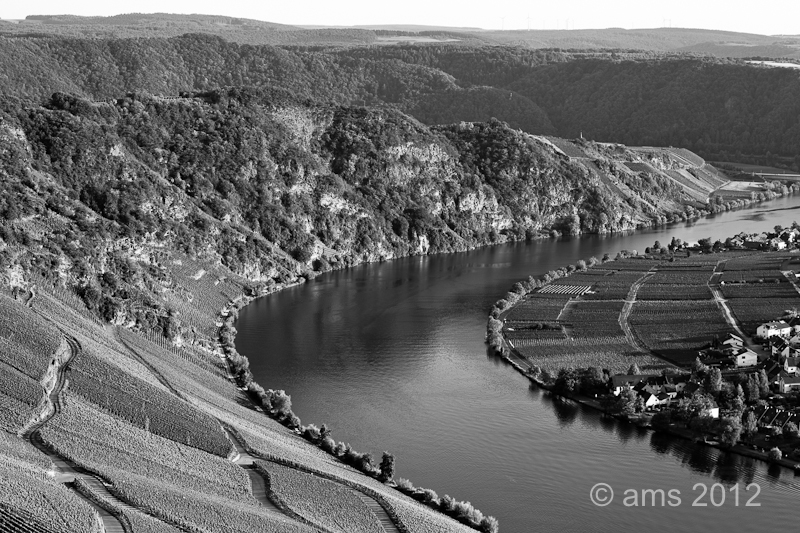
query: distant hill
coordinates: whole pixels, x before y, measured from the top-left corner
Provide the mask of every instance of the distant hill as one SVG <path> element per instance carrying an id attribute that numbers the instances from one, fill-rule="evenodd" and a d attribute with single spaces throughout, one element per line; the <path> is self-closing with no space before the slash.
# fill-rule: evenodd
<path id="1" fill-rule="evenodd" d="M 383 24 L 350 26 L 288 25 L 243 18 L 196 14 L 184 15 L 162 13 L 148 14 L 133 13 L 106 17 L 86 17 L 71 15 L 34 15 L 16 23 L 0 21 L 0 35 L 50 35 L 84 38 L 168 38 L 190 33 L 205 33 L 222 37 L 233 42 L 244 44 L 364 46 L 374 44 L 400 44 L 411 41 L 418 42 L 440 41 L 460 45 L 510 45 L 536 49 L 595 50 L 634 50 L 666 53 L 686 52 L 725 57 L 800 58 L 800 36 L 769 36 L 736 32 L 687 28 L 622 29 L 618 28 L 580 30 L 487 30 L 480 28 L 409 24 Z M 389 34 L 404 38 L 388 39 Z"/>

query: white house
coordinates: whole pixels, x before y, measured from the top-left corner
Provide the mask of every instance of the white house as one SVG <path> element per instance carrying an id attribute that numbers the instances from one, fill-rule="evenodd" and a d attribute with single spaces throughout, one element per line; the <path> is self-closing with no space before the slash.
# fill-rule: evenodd
<path id="1" fill-rule="evenodd" d="M 781 373 L 779 380 L 779 387 L 782 393 L 788 393 L 794 391 L 800 391 L 800 376 L 791 376 Z"/>
<path id="2" fill-rule="evenodd" d="M 775 321 L 764 323 L 757 328 L 757 334 L 759 337 L 768 338 L 774 336 L 788 336 L 791 332 L 792 328 L 785 321 L 781 320 L 782 321 Z"/>
<path id="3" fill-rule="evenodd" d="M 736 335 L 729 333 L 727 339 L 722 343 L 724 347 L 728 347 L 738 349 L 742 348 L 744 346 L 744 342 L 742 338 Z"/>
<path id="4" fill-rule="evenodd" d="M 749 349 L 744 348 L 733 356 L 735 367 L 740 368 L 754 366 L 758 365 L 758 357 L 756 353 Z"/>
<path id="5" fill-rule="evenodd" d="M 798 371 L 798 366 L 800 366 L 800 357 L 786 357 L 784 364 L 784 369 L 787 373 L 795 375 Z"/>

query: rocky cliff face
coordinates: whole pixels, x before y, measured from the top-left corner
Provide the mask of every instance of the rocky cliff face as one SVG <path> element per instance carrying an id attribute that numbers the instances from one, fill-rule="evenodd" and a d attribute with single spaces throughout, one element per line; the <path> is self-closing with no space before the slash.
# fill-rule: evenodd
<path id="1" fill-rule="evenodd" d="M 101 294 L 110 315 L 120 306 L 167 309 L 157 298 L 169 277 L 168 255 L 174 251 L 211 260 L 257 285 L 269 286 L 333 268 L 408 255 L 459 251 L 483 245 L 563 233 L 621 231 L 682 215 L 684 197 L 675 184 L 633 171 L 622 163 L 639 158 L 628 149 L 532 136 L 495 121 L 430 128 L 395 110 L 332 106 L 303 101 L 281 93 L 232 89 L 178 99 L 135 94 L 109 102 L 96 102 L 58 93 L 43 106 L 8 97 L 0 102 L 0 164 L 4 193 L 0 206 L 3 269 L 20 266 L 25 272 L 61 277 L 91 301 Z"/>

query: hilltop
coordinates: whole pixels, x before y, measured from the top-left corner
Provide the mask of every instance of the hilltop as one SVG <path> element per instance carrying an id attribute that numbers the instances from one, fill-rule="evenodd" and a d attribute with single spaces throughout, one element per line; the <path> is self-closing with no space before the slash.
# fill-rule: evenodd
<path id="1" fill-rule="evenodd" d="M 736 60 L 661 55 L 657 52 L 532 50 L 521 47 L 438 43 L 360 47 L 243 45 L 213 36 L 194 33 L 166 39 L 81 39 L 50 37 L 0 37 L 0 93 L 45 101 L 58 91 L 97 100 L 111 99 L 135 91 L 172 96 L 233 86 L 286 91 L 306 99 L 342 105 L 392 107 L 429 125 L 487 121 L 494 118 L 531 134 L 586 138 L 632 145 L 682 146 L 712 161 L 734 161 L 797 169 L 796 147 L 800 139 L 798 100 L 792 97 L 800 88 L 796 70 Z"/>

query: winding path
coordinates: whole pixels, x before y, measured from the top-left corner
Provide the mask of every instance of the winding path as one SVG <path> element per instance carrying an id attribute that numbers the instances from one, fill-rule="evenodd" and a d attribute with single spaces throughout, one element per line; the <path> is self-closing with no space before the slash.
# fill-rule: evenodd
<path id="1" fill-rule="evenodd" d="M 626 337 L 627 342 L 638 351 L 661 358 L 655 354 L 640 342 L 631 327 L 629 322 L 629 318 L 636 300 L 636 296 L 639 289 L 654 272 L 649 270 L 640 278 L 632 284 L 626 297 L 625 302 L 619 316 L 618 322 Z"/>
<path id="2" fill-rule="evenodd" d="M 54 465 L 57 472 L 55 480 L 67 484 L 74 492 L 96 510 L 102 523 L 103 531 L 107 533 L 128 533 L 121 521 L 102 506 L 76 489 L 74 480 L 84 477 L 61 457 L 51 451 L 41 443 L 38 431 L 61 410 L 61 401 L 60 397 L 66 382 L 65 374 L 70 362 L 74 360 L 80 353 L 82 349 L 80 343 L 71 336 L 64 335 L 66 349 L 61 348 L 56 353 L 42 380 L 45 394 L 41 411 L 35 415 L 19 432 L 19 436 L 25 439 L 33 446 L 45 454 Z"/>

